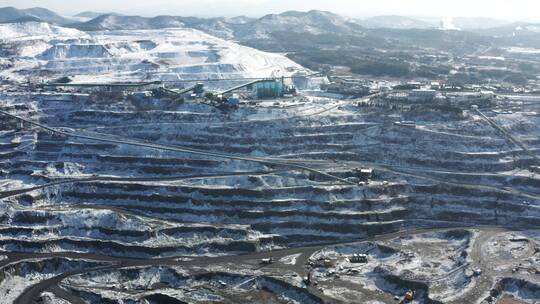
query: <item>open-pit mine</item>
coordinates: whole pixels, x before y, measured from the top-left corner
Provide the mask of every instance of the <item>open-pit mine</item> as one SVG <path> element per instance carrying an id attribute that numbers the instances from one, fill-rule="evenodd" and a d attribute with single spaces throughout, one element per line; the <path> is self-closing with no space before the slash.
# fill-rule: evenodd
<path id="1" fill-rule="evenodd" d="M 540 131 L 539 96 L 477 92 L 464 96 L 429 89 L 387 90 L 375 84 L 361 97 L 321 90 L 336 80 L 297 64 L 281 54 L 263 52 L 192 29 L 182 28 L 90 32 L 35 22 L 0 25 L 0 271 L 0 302 L 18 304 L 157 303 L 540 303 Z"/>

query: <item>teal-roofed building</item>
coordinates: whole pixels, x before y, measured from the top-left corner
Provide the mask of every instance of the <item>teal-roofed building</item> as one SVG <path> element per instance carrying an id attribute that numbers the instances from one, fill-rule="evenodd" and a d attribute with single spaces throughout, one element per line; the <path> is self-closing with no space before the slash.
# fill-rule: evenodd
<path id="1" fill-rule="evenodd" d="M 252 88 L 253 94 L 255 97 L 260 99 L 271 98 L 284 97 L 284 85 L 282 80 L 277 80 L 272 79 L 260 81 L 254 84 Z"/>

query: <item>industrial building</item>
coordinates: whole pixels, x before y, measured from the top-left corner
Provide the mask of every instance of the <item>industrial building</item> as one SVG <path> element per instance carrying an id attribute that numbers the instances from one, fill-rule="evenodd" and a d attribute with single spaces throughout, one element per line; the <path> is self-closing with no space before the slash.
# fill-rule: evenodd
<path id="1" fill-rule="evenodd" d="M 260 79 L 252 81 L 247 83 L 241 84 L 220 92 L 214 93 L 212 98 L 215 100 L 220 100 L 224 101 L 231 97 L 233 97 L 230 95 L 234 92 L 242 91 L 250 95 L 255 99 L 260 99 L 277 98 L 284 97 L 285 93 L 289 92 L 295 88 L 285 87 L 283 78 L 279 79 Z M 237 99 L 240 97 L 236 97 L 231 100 Z"/>
<path id="2" fill-rule="evenodd" d="M 262 80 L 252 84 L 252 92 L 253 96 L 259 99 L 283 97 L 285 90 L 283 80 L 279 79 L 270 79 L 266 80 Z"/>
<path id="3" fill-rule="evenodd" d="M 409 93 L 408 100 L 412 102 L 429 102 L 434 100 L 437 94 L 437 91 L 432 89 L 414 89 Z"/>
<path id="4" fill-rule="evenodd" d="M 321 89 L 328 93 L 337 94 L 344 96 L 351 96 L 357 98 L 368 95 L 370 91 L 370 87 L 366 85 L 360 83 L 356 81 L 339 80 L 339 81 L 321 85 Z"/>
<path id="5" fill-rule="evenodd" d="M 494 92 L 490 91 L 482 91 L 478 92 L 466 92 L 454 93 L 450 93 L 446 95 L 448 100 L 452 103 L 473 102 L 482 104 L 486 102 L 492 102 L 495 97 Z"/>

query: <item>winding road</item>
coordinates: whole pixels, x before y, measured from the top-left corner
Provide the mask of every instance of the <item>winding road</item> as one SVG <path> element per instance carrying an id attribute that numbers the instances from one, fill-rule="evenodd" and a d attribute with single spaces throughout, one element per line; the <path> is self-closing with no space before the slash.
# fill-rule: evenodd
<path id="1" fill-rule="evenodd" d="M 412 229 L 387 234 L 347 243 L 330 243 L 313 246 L 235 255 L 214 257 L 202 257 L 180 256 L 150 259 L 127 258 L 106 256 L 89 253 L 62 252 L 50 253 L 18 253 L 12 252 L 3 254 L 7 256 L 6 260 L 0 262 L 0 268 L 26 260 L 37 259 L 62 258 L 79 259 L 112 263 L 109 265 L 66 272 L 40 282 L 25 289 L 15 301 L 14 304 L 27 304 L 32 303 L 45 291 L 55 291 L 62 280 L 73 276 L 90 272 L 104 270 L 111 271 L 125 268 L 136 267 L 165 266 L 194 267 L 204 267 L 208 268 L 213 265 L 222 265 L 226 264 L 245 265 L 246 269 L 260 269 L 260 260 L 266 258 L 272 258 L 276 261 L 284 257 L 296 254 L 300 255 L 294 265 L 268 265 L 274 271 L 292 271 L 303 277 L 310 271 L 306 266 L 308 259 L 317 251 L 329 246 L 338 245 L 346 245 L 377 241 L 385 241 L 404 236 L 429 232 L 440 232 L 458 229 L 470 229 L 471 227 L 446 228 Z M 484 293 L 490 287 L 494 280 L 491 276 L 504 275 L 493 270 L 493 266 L 483 258 L 481 249 L 488 240 L 495 234 L 509 230 L 514 231 L 535 229 L 530 227 L 513 227 L 479 226 L 472 229 L 479 231 L 479 235 L 474 238 L 470 254 L 470 265 L 481 269 L 486 275 L 476 283 L 475 287 L 465 293 L 463 297 L 477 297 Z M 307 286 L 309 292 L 326 301 L 332 302 L 318 290 L 312 286 Z M 452 303 L 464 303 L 457 300 Z"/>

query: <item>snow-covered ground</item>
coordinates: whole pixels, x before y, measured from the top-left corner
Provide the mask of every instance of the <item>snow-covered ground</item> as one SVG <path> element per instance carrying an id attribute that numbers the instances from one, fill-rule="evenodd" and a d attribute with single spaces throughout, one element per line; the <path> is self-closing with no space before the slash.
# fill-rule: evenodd
<path id="1" fill-rule="evenodd" d="M 72 76 L 75 82 L 90 82 L 160 80 L 240 78 L 283 76 L 306 70 L 283 55 L 264 52 L 215 37 L 194 29 L 176 28 L 157 30 L 110 31 L 86 33 L 76 30 L 40 23 L 0 24 L 0 39 L 4 44 L 0 52 L 1 57 L 15 60 L 14 67 L 3 71 L 0 76 L 22 80 L 27 77 L 52 78 L 63 76 Z"/>
<path id="2" fill-rule="evenodd" d="M 2 301 L 6 301 L 3 303 L 12 303 L 21 293 L 25 289 L 35 284 L 44 279 L 50 278 L 50 275 L 47 276 L 28 278 L 17 276 L 7 276 L 0 284 L 0 294 L 2 294 Z"/>
<path id="3" fill-rule="evenodd" d="M 78 30 L 51 25 L 47 23 L 27 22 L 29 23 L 9 23 L 0 25 L 0 39 L 6 41 L 36 40 L 39 39 L 50 40 L 57 39 L 78 38 L 89 37 L 89 35 Z"/>
<path id="4" fill-rule="evenodd" d="M 297 258 L 302 254 L 296 254 L 292 255 L 286 256 L 279 260 L 282 263 L 286 265 L 295 265 L 297 260 Z"/>
<path id="5" fill-rule="evenodd" d="M 88 296 L 93 294 L 104 299 L 122 299 L 126 301 L 142 301 L 150 295 L 158 293 L 176 299 L 191 303 L 208 303 L 212 302 L 227 303 L 236 303 L 240 300 L 246 300 L 250 303 L 320 303 L 308 293 L 292 284 L 269 277 L 235 273 L 211 272 L 191 277 L 184 269 L 177 267 L 149 267 L 147 268 L 128 268 L 116 271 L 97 271 L 71 277 L 63 281 L 62 287 L 77 291 L 82 291 L 81 294 Z M 138 290 L 139 292 L 133 293 L 128 290 Z M 267 300 L 256 300 L 259 298 Z"/>
<path id="6" fill-rule="evenodd" d="M 79 269 L 79 267 L 93 267 L 104 264 L 81 260 L 77 260 L 53 258 L 54 259 L 32 260 L 28 260 L 18 263 L 10 264 L 1 268 L 0 269 L 2 276 L 0 280 L 0 295 L 2 296 L 1 303 L 12 303 L 21 293 L 25 289 L 39 282 L 50 278 L 61 273 L 67 272 Z M 61 302 L 48 302 L 51 303 L 63 303 Z"/>
<path id="7" fill-rule="evenodd" d="M 49 292 L 44 292 L 40 297 L 43 302 L 41 303 L 46 304 L 71 304 L 68 301 L 61 298 L 57 296 L 53 293 Z"/>
<path id="8" fill-rule="evenodd" d="M 429 293 L 431 298 L 444 302 L 451 302 L 475 286 L 470 277 L 464 273 L 468 260 L 464 252 L 470 251 L 470 243 L 474 233 L 469 231 L 461 230 L 453 230 L 447 232 L 418 234 L 394 239 L 386 242 L 372 243 L 364 243 L 327 247 L 315 253 L 310 259 L 316 265 L 311 276 L 325 287 L 325 294 L 339 299 L 345 296 L 350 298 L 355 296 L 348 289 L 345 293 L 339 283 L 334 282 L 338 280 L 358 286 L 357 293 L 370 293 L 389 292 L 395 295 L 400 295 L 405 287 L 390 278 L 397 277 L 405 281 L 409 280 L 419 282 L 423 282 L 429 286 Z M 367 253 L 367 259 L 366 263 L 354 263 L 349 260 L 354 253 Z"/>

